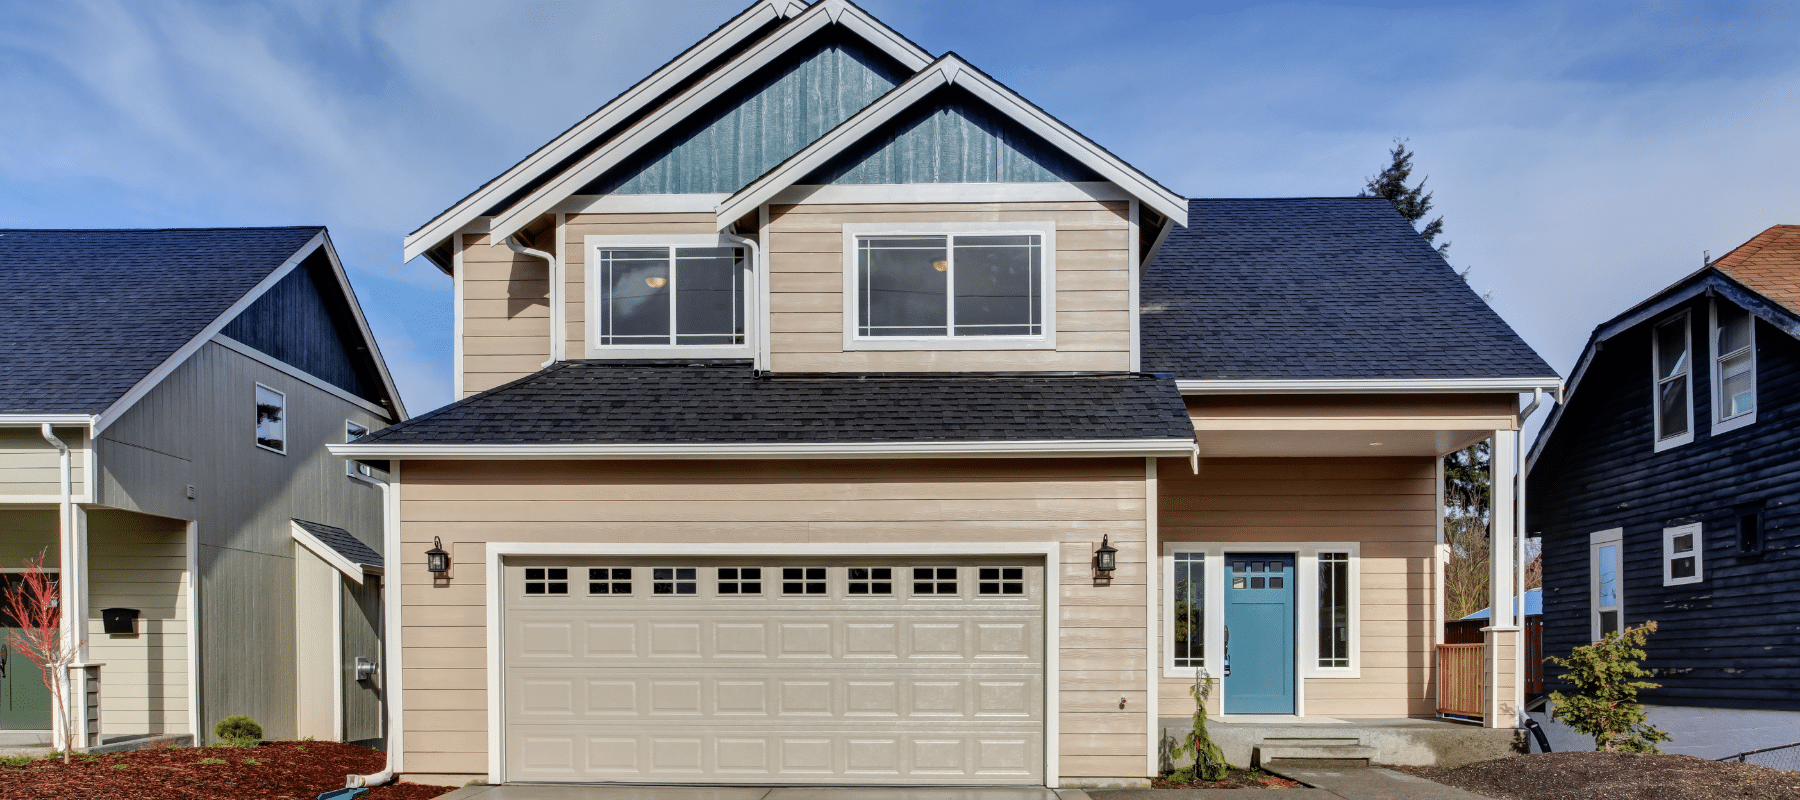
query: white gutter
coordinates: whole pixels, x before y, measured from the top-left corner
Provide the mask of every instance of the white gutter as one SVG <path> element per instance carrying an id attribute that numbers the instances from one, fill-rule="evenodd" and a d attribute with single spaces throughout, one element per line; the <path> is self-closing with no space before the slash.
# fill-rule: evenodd
<path id="1" fill-rule="evenodd" d="M 665 459 L 898 458 L 932 455 L 952 457 L 1115 457 L 1191 457 L 1199 451 L 1196 443 L 1188 439 L 1112 439 L 1108 440 L 1051 440 L 951 442 L 854 442 L 741 444 L 729 443 L 619 444 L 328 444 L 327 449 L 335 455 L 352 459 Z"/>
<path id="2" fill-rule="evenodd" d="M 402 766 L 403 756 L 401 750 L 402 696 L 400 688 L 401 593 L 399 571 L 396 567 L 396 577 L 390 582 L 384 573 L 380 596 L 383 616 L 380 675 L 386 757 L 382 771 L 365 775 L 346 775 L 346 789 L 381 785 L 393 780 Z M 382 492 L 383 558 L 384 565 L 399 562 L 399 528 L 398 493 L 393 485 L 398 482 L 400 465 L 392 464 L 390 471 L 390 481 L 371 480 Z M 342 673 L 343 667 L 340 659 L 337 672 Z"/>
<path id="3" fill-rule="evenodd" d="M 1560 394 L 1562 380 L 1554 376 L 1514 378 L 1418 379 L 1339 379 L 1335 380 L 1235 379 L 1206 380 L 1200 379 L 1179 379 L 1175 382 L 1182 395 L 1269 394 L 1360 394 L 1413 393 L 1538 393 L 1545 390 Z"/>
<path id="4" fill-rule="evenodd" d="M 747 248 L 751 255 L 751 283 L 746 289 L 746 297 L 757 298 L 758 314 L 746 314 L 746 328 L 754 326 L 757 330 L 746 330 L 747 341 L 758 342 L 755 365 L 759 369 L 768 369 L 769 360 L 765 352 L 769 339 L 765 322 L 769 305 L 767 298 L 763 296 L 761 286 L 765 272 L 760 246 L 756 240 L 736 235 L 734 226 L 719 234 L 719 238 L 737 243 Z M 759 232 L 766 230 L 766 206 L 759 206 Z"/>
<path id="5" fill-rule="evenodd" d="M 62 427 L 92 427 L 97 419 L 95 415 L 73 414 L 0 414 L 0 427 L 40 427 L 46 425 Z"/>
<path id="6" fill-rule="evenodd" d="M 551 344 L 549 358 L 539 366 L 547 368 L 558 361 L 558 336 L 561 326 L 562 308 L 561 299 L 562 293 L 561 288 L 559 260 L 551 253 L 526 247 L 516 242 L 516 233 L 504 240 L 507 247 L 517 253 L 541 259 L 546 262 L 550 299 L 550 326 L 549 337 Z"/>

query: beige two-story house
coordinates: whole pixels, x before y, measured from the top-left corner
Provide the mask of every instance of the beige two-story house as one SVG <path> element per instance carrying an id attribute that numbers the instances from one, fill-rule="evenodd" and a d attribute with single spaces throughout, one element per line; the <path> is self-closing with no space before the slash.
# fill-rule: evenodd
<path id="1" fill-rule="evenodd" d="M 387 537 L 400 602 L 390 603 L 391 767 L 411 780 L 799 784 L 1139 785 L 1164 768 L 1165 726 L 1188 716 L 1197 675 L 1219 680 L 1214 710 L 1230 722 L 1278 725 L 1437 716 L 1440 456 L 1496 435 L 1508 466 L 1525 394 L 1555 388 L 1559 380 L 1382 199 L 1189 201 L 953 54 L 934 56 L 848 2 L 758 2 L 638 84 L 406 238 L 407 256 L 426 255 L 455 281 L 457 402 L 333 450 L 393 464 L 396 486 Z M 1495 619 L 1483 707 L 1464 711 L 1505 729 L 1516 723 L 1512 620 Z M 1499 477 L 1497 531 L 1510 536 L 1509 472 Z"/>

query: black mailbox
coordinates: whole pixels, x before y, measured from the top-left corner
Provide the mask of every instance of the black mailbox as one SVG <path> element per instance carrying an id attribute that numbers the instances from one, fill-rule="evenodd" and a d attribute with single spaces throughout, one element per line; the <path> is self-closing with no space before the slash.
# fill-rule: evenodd
<path id="1" fill-rule="evenodd" d="M 137 634 L 136 622 L 140 613 L 138 609 L 124 608 L 108 608 L 102 610 L 104 634 Z"/>

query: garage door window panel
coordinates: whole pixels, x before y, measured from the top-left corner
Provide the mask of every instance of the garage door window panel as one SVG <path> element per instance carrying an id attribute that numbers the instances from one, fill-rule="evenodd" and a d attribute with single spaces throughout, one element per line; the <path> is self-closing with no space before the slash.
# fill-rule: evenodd
<path id="1" fill-rule="evenodd" d="M 912 570 L 913 574 L 913 595 L 918 596 L 959 596 L 958 581 L 958 569 L 954 567 L 917 567 Z"/>
<path id="2" fill-rule="evenodd" d="M 717 569 L 717 590 L 719 595 L 733 595 L 737 596 L 762 594 L 762 569 L 755 567 L 722 567 Z"/>
<path id="3" fill-rule="evenodd" d="M 697 595 L 697 579 L 698 567 L 658 567 L 653 569 L 652 592 L 656 595 L 669 595 L 692 596 Z"/>
<path id="4" fill-rule="evenodd" d="M 593 595 L 630 595 L 632 591 L 631 568 L 589 568 L 588 573 L 588 594 Z"/>
<path id="5" fill-rule="evenodd" d="M 782 571 L 782 591 L 784 595 L 822 596 L 827 594 L 827 570 L 823 567 L 785 567 Z"/>
<path id="6" fill-rule="evenodd" d="M 983 596 L 1020 596 L 1025 594 L 1024 569 L 1017 567 L 982 567 L 978 573 L 978 593 Z"/>
<path id="7" fill-rule="evenodd" d="M 568 568 L 526 568 L 525 573 L 524 591 L 526 595 L 565 595 L 569 593 Z"/>
<path id="8" fill-rule="evenodd" d="M 893 592 L 893 569 L 886 567 L 875 568 L 861 567 L 848 568 L 847 590 L 849 595 L 891 596 Z"/>

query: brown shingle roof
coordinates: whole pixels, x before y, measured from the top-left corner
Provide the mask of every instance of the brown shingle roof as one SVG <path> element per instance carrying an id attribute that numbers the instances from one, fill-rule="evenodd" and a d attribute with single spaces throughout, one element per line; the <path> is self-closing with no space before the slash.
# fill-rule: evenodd
<path id="1" fill-rule="evenodd" d="M 1713 262 L 1710 266 L 1792 312 L 1800 315 L 1800 225 L 1775 225 Z"/>

